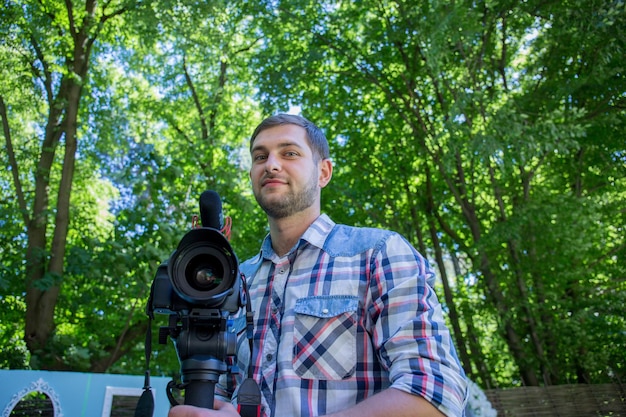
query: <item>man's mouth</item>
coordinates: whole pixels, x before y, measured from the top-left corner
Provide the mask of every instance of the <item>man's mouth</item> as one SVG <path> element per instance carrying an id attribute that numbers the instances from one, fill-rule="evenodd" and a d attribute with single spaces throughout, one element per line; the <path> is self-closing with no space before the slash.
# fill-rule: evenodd
<path id="1" fill-rule="evenodd" d="M 283 185 L 287 184 L 287 181 L 277 178 L 267 178 L 263 180 L 261 184 L 263 187 L 268 186 Z"/>

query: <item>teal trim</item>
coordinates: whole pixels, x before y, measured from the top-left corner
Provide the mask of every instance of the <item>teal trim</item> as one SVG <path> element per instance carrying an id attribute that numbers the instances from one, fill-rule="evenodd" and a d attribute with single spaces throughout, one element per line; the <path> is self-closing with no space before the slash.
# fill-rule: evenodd
<path id="1" fill-rule="evenodd" d="M 83 407 L 81 415 L 83 417 L 88 417 L 89 415 L 88 404 L 89 406 L 89 396 L 91 381 L 91 375 L 88 375 L 85 393 L 83 401 Z"/>

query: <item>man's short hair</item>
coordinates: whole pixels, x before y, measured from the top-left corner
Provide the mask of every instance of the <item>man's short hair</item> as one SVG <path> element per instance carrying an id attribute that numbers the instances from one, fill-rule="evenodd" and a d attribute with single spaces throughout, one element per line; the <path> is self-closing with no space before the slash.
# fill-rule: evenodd
<path id="1" fill-rule="evenodd" d="M 269 117 L 263 120 L 255 129 L 250 139 L 250 150 L 252 150 L 253 143 L 260 132 L 267 129 L 277 126 L 290 124 L 299 126 L 305 129 L 310 146 L 313 152 L 314 160 L 317 162 L 321 160 L 330 158 L 329 145 L 324 132 L 312 122 L 301 116 L 281 113 Z"/>

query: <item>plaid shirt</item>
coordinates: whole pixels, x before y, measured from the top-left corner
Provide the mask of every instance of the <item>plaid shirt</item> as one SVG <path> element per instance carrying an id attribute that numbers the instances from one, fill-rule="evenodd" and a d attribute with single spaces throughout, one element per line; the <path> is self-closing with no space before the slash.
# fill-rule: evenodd
<path id="1" fill-rule="evenodd" d="M 251 364 L 254 376 L 261 389 L 265 416 L 277 417 L 292 416 L 310 417 L 324 415 L 344 409 L 389 387 L 422 396 L 448 416 L 462 416 L 463 412 L 466 383 L 448 330 L 444 323 L 441 307 L 433 290 L 434 276 L 425 259 L 400 235 L 384 230 L 359 228 L 337 225 L 323 214 L 308 228 L 297 245 L 286 255 L 280 258 L 272 249 L 269 236 L 265 239 L 260 254 L 242 264 L 241 269 L 247 279 L 254 316 L 253 354 Z M 250 358 L 249 345 L 242 331 L 237 356 L 241 375 L 233 375 L 226 390 L 232 392 L 237 381 L 245 376 Z"/>

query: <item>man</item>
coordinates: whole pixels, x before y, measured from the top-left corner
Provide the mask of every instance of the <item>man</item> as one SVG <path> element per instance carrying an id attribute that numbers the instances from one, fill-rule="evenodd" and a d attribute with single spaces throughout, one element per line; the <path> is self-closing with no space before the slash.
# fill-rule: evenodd
<path id="1" fill-rule="evenodd" d="M 239 343 L 238 358 L 242 371 L 249 365 L 263 396 L 263 417 L 287 417 L 331 416 L 335 417 L 394 416 L 463 416 L 466 382 L 433 288 L 434 276 L 425 259 L 401 236 L 390 231 L 350 227 L 336 224 L 321 212 L 321 190 L 330 182 L 333 169 L 325 136 L 317 126 L 300 116 L 280 114 L 264 120 L 253 133 L 250 143 L 252 162 L 250 177 L 255 198 L 267 215 L 270 229 L 259 254 L 240 266 L 247 279 L 254 316 L 254 348 L 251 356 L 246 343 Z M 215 411 L 185 406 L 172 407 L 169 417 L 234 417 L 238 415 L 233 405 L 216 400 Z"/>

